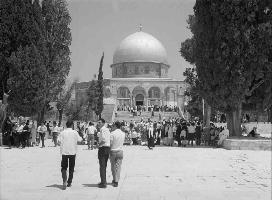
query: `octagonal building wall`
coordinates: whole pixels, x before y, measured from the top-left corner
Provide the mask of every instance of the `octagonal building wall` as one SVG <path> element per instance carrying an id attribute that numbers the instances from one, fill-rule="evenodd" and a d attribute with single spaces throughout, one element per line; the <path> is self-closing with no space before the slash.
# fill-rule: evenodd
<path id="1" fill-rule="evenodd" d="M 164 78 L 168 77 L 168 73 L 169 65 L 163 64 L 164 63 L 146 62 L 127 62 L 123 63 L 113 64 L 111 65 L 112 71 L 112 77 L 115 78 L 160 78 Z"/>

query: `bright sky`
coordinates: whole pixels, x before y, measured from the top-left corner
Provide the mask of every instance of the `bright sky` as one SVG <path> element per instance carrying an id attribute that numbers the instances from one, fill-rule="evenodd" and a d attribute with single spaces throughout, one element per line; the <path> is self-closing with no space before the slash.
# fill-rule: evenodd
<path id="1" fill-rule="evenodd" d="M 187 27 L 187 23 L 188 15 L 193 13 L 193 7 L 196 0 L 68 0 L 68 6 L 72 20 L 71 26 L 72 32 L 71 58 L 72 64 L 70 75 L 71 78 L 76 78 L 82 81 L 87 81 L 91 80 L 94 74 L 98 74 L 99 63 L 103 50 L 105 54 L 103 68 L 104 78 L 111 78 L 111 66 L 114 52 L 124 38 L 133 33 L 139 30 L 139 25 L 142 24 L 144 32 L 151 34 L 163 44 L 167 52 L 168 57 L 168 61 L 170 65 L 169 76 L 176 79 L 184 79 L 182 74 L 186 67 L 191 66 L 179 55 L 180 43 L 191 36 L 191 32 Z"/>

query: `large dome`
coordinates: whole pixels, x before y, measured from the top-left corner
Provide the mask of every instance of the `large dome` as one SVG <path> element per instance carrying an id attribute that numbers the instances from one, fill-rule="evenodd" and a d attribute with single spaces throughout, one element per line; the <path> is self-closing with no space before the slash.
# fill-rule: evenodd
<path id="1" fill-rule="evenodd" d="M 113 64 L 121 63 L 126 62 L 152 62 L 168 64 L 167 59 L 167 54 L 165 49 L 161 43 L 161 42 L 151 35 L 141 31 L 130 35 L 123 40 L 122 41 L 119 46 L 114 53 L 113 60 Z"/>

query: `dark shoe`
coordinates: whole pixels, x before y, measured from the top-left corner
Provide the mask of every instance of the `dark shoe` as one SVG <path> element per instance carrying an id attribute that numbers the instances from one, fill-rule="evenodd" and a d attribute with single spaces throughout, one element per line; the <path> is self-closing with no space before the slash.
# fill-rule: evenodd
<path id="1" fill-rule="evenodd" d="M 113 187 L 118 187 L 118 182 L 114 182 L 113 185 Z"/>
<path id="2" fill-rule="evenodd" d="M 68 182 L 67 187 L 71 187 L 71 183 L 69 183 Z"/>
<path id="3" fill-rule="evenodd" d="M 66 182 L 67 181 L 63 182 L 63 190 L 66 190 Z"/>
<path id="4" fill-rule="evenodd" d="M 61 173 L 62 171 L 63 186 L 63 190 L 66 190 L 67 182 L 67 175 L 66 170 L 62 170 Z"/>
<path id="5" fill-rule="evenodd" d="M 104 183 L 99 183 L 98 186 L 100 188 L 106 188 L 108 186 Z"/>

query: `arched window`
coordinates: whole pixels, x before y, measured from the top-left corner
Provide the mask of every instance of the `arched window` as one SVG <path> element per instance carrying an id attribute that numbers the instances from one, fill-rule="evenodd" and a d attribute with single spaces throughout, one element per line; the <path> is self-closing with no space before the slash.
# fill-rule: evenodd
<path id="1" fill-rule="evenodd" d="M 148 92 L 148 97 L 151 98 L 160 98 L 161 94 L 160 96 L 160 88 L 156 87 L 151 87 Z"/>
<path id="2" fill-rule="evenodd" d="M 117 91 L 117 98 L 130 98 L 130 92 L 128 88 L 126 87 L 119 87 Z"/>

